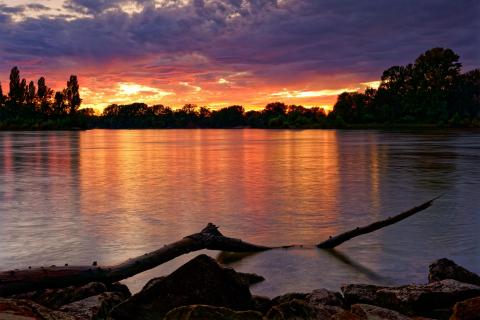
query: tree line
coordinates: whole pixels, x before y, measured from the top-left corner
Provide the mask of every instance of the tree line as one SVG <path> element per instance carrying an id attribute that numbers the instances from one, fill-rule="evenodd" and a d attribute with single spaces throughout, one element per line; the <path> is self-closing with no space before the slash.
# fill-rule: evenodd
<path id="1" fill-rule="evenodd" d="M 264 128 L 334 128 L 375 126 L 410 125 L 455 126 L 462 127 L 480 127 L 480 68 L 462 74 L 458 55 L 450 49 L 433 48 L 420 55 L 413 64 L 402 66 L 394 66 L 384 71 L 378 89 L 368 88 L 363 92 L 345 92 L 339 95 L 332 111 L 328 113 L 323 109 L 318 107 L 308 108 L 298 105 L 287 105 L 281 102 L 270 103 L 262 110 L 245 111 L 241 105 L 235 105 L 216 110 L 189 104 L 175 110 L 167 106 L 159 105 L 149 106 L 143 103 L 135 103 L 124 105 L 111 105 L 105 108 L 101 115 L 96 115 L 92 108 L 80 108 L 82 100 L 80 96 L 78 78 L 74 75 L 70 76 L 65 89 L 55 92 L 47 86 L 44 77 L 38 79 L 36 87 L 34 82 L 21 79 L 17 66 L 11 70 L 8 95 L 4 95 L 0 83 L 0 129 L 60 129 L 83 128 L 232 128 L 241 127 Z"/>

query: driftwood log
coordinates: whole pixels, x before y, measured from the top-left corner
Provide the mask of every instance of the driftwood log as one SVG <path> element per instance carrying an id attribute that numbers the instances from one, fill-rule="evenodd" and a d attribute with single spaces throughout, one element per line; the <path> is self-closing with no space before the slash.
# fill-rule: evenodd
<path id="1" fill-rule="evenodd" d="M 18 269 L 0 272 L 0 296 L 6 296 L 40 289 L 62 287 L 73 285 L 82 285 L 94 281 L 106 283 L 113 283 L 133 276 L 137 274 L 156 267 L 181 255 L 204 249 L 232 252 L 258 252 L 275 249 L 295 247 L 295 245 L 271 247 L 253 244 L 237 239 L 224 236 L 213 223 L 209 223 L 206 227 L 198 233 L 190 235 L 180 240 L 164 246 L 157 250 L 128 260 L 117 265 L 104 267 L 95 265 L 89 266 L 56 266 L 32 268 L 18 270 Z M 405 212 L 381 221 L 375 222 L 367 226 L 354 229 L 328 239 L 318 244 L 317 248 L 329 249 L 333 248 L 348 240 L 360 235 L 372 232 L 379 229 L 400 221 L 430 207 L 437 197 Z"/>

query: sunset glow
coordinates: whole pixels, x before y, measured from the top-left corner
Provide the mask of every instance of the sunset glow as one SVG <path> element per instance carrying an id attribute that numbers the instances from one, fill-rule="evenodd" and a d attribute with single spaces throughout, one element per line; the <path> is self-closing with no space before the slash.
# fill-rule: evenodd
<path id="1" fill-rule="evenodd" d="M 478 59 L 478 50 L 474 48 L 478 40 L 474 24 L 474 11 L 447 1 L 428 1 L 429 10 L 417 10 L 419 5 L 412 1 L 411 5 L 386 3 L 376 5 L 360 2 L 339 3 L 335 1 L 280 0 L 250 1 L 216 0 L 205 1 L 135 0 L 90 1 L 80 0 L 50 0 L 39 3 L 32 0 L 2 0 L 0 4 L 0 27 L 4 30 L 0 42 L 0 80 L 6 92 L 9 70 L 16 65 L 21 71 L 21 76 L 35 81 L 41 76 L 45 76 L 50 87 L 60 91 L 71 74 L 78 75 L 81 91 L 82 107 L 92 107 L 101 110 L 108 105 L 136 102 L 167 105 L 176 109 L 188 103 L 215 108 L 238 104 L 248 109 L 264 107 L 267 103 L 276 101 L 307 106 L 332 107 L 338 94 L 344 91 L 361 91 L 368 87 L 378 88 L 381 72 L 390 66 L 411 61 L 423 50 L 436 46 L 453 47 L 462 57 L 465 69 L 471 68 Z M 373 9 L 381 14 L 381 19 L 364 24 Z M 408 15 L 411 28 L 400 32 L 398 27 Z M 367 39 L 384 39 L 396 45 L 383 46 L 381 41 L 373 42 Z M 346 17 L 350 24 L 342 23 Z"/>

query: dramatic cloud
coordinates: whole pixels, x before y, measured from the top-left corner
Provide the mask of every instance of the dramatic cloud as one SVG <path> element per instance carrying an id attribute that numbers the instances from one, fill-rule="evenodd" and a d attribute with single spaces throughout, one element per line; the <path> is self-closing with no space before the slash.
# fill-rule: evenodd
<path id="1" fill-rule="evenodd" d="M 179 106 L 187 102 L 220 106 L 239 102 L 247 106 L 261 106 L 273 99 L 308 105 L 332 105 L 337 93 L 349 88 L 357 89 L 375 85 L 382 71 L 392 65 L 410 63 L 422 52 L 435 46 L 450 47 L 460 55 L 465 69 L 478 67 L 480 59 L 480 2 L 473 0 L 450 1 L 444 0 L 362 1 L 310 0 L 52 0 L 39 2 L 24 0 L 0 0 L 0 78 L 5 84 L 10 67 L 18 64 L 23 75 L 31 78 L 46 75 L 50 85 L 61 88 L 71 72 L 79 75 L 85 105 L 103 106 L 115 101 L 128 101 L 121 84 L 128 84 L 129 88 L 151 88 L 137 92 L 129 98 Z"/>

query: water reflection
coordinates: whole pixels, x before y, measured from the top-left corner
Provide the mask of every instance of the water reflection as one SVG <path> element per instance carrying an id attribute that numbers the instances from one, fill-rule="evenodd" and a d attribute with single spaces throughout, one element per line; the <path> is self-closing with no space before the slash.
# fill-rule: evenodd
<path id="1" fill-rule="evenodd" d="M 310 248 L 272 251 L 231 262 L 233 267 L 266 275 L 267 281 L 255 287 L 256 293 L 272 295 L 294 290 L 307 290 L 319 287 L 337 288 L 343 282 L 372 282 L 387 284 L 425 280 L 426 266 L 435 258 L 448 256 L 478 272 L 480 251 L 478 231 L 480 222 L 476 211 L 480 178 L 480 139 L 476 133 L 462 132 L 405 133 L 397 132 L 314 130 L 299 131 L 285 130 L 95 130 L 82 132 L 1 132 L 0 140 L 0 269 L 40 264 L 89 263 L 94 259 L 107 265 L 155 249 L 182 236 L 198 231 L 209 221 L 220 225 L 224 234 L 267 245 L 278 245 L 294 243 L 314 244 L 331 235 L 400 212 L 443 192 L 447 193 L 433 208 L 385 230 L 346 243 L 335 253 Z M 188 259 L 192 254 L 126 281 L 136 290 L 149 278 L 169 272 Z"/>

